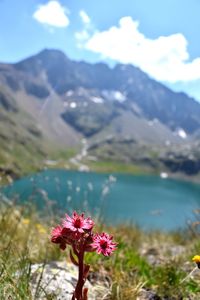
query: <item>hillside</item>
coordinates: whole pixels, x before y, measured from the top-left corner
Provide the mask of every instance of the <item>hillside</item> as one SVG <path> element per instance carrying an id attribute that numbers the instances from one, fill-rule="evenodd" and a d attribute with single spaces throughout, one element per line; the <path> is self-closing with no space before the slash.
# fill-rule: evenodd
<path id="1" fill-rule="evenodd" d="M 35 124 L 33 119 L 19 108 L 15 100 L 4 88 L 0 87 L 0 156 L 0 175 L 5 175 L 9 178 L 15 178 L 24 173 L 39 169 L 40 165 L 40 161 L 43 160 L 46 155 L 46 151 L 44 141 L 42 135 L 40 131 Z"/>
<path id="2" fill-rule="evenodd" d="M 159 169 L 163 166 L 173 171 L 183 171 L 189 174 L 198 173 L 200 167 L 198 145 L 200 126 L 200 104 L 183 93 L 176 93 L 152 79 L 139 69 L 131 65 L 116 65 L 113 69 L 102 63 L 90 64 L 83 61 L 79 62 L 70 60 L 65 54 L 58 50 L 46 50 L 15 64 L 0 64 L 0 83 L 1 141 L 2 163 L 6 161 L 7 147 L 17 149 L 21 142 L 22 153 L 26 148 L 26 155 L 34 153 L 40 153 L 42 157 L 47 157 L 49 145 L 58 149 L 80 149 L 82 139 L 86 139 L 88 152 L 92 155 L 102 160 L 110 159 L 128 163 L 147 164 L 155 169 Z M 187 165 L 181 169 L 182 164 L 189 159 L 194 161 L 195 169 L 191 167 L 189 172 Z M 178 160 L 178 166 L 174 167 L 173 162 Z M 45 151 L 41 150 L 44 145 L 48 146 Z M 8 143 L 4 143 L 7 138 Z M 18 141 L 21 139 L 26 142 Z"/>

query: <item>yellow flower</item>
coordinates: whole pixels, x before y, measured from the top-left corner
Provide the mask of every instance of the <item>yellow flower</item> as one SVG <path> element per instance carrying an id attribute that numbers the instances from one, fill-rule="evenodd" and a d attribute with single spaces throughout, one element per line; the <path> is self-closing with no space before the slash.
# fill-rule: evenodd
<path id="1" fill-rule="evenodd" d="M 195 255 L 192 259 L 192 261 L 196 263 L 199 269 L 200 267 L 200 255 Z"/>
<path id="2" fill-rule="evenodd" d="M 36 226 L 37 229 L 39 233 L 46 233 L 47 231 L 46 230 L 41 224 L 37 223 Z"/>
<path id="3" fill-rule="evenodd" d="M 28 224 L 30 223 L 30 219 L 26 218 L 23 218 L 22 220 L 23 224 L 29 225 Z"/>

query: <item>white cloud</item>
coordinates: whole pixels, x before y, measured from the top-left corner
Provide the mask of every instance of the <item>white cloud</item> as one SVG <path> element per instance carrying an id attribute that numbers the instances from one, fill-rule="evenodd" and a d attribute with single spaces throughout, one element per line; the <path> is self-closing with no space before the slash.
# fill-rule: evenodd
<path id="1" fill-rule="evenodd" d="M 75 37 L 78 42 L 77 45 L 79 48 L 83 48 L 84 42 L 88 40 L 93 32 L 94 32 L 92 23 L 90 18 L 84 10 L 81 10 L 79 13 L 79 15 L 82 21 L 83 25 L 83 27 L 81 31 L 75 32 Z"/>
<path id="2" fill-rule="evenodd" d="M 187 50 L 187 41 L 183 34 L 179 33 L 173 34 L 169 36 L 161 36 L 156 39 L 150 39 L 138 30 L 139 22 L 134 20 L 130 17 L 124 17 L 120 19 L 118 27 L 114 26 L 105 31 L 99 32 L 94 32 L 89 38 L 85 35 L 86 39 L 82 45 L 85 48 L 94 52 L 101 54 L 103 58 L 109 58 L 122 63 L 131 63 L 139 67 L 157 80 L 171 82 L 196 80 L 200 78 L 200 57 L 193 60 L 194 61 L 189 61 L 189 54 Z"/>
<path id="3" fill-rule="evenodd" d="M 83 31 L 77 32 L 75 34 L 75 38 L 79 41 L 84 41 L 88 39 L 89 39 L 90 36 L 87 30 L 85 29 L 81 30 Z"/>
<path id="4" fill-rule="evenodd" d="M 69 20 L 67 16 L 67 9 L 61 5 L 58 1 L 54 0 L 52 0 L 47 3 L 48 4 L 40 5 L 33 15 L 33 19 L 34 17 L 38 22 L 52 26 L 57 27 L 67 27 L 69 24 Z"/>
<path id="5" fill-rule="evenodd" d="M 83 23 L 85 24 L 89 24 L 91 21 L 89 17 L 85 11 L 83 10 L 82 9 L 79 13 L 79 14 L 81 18 Z"/>

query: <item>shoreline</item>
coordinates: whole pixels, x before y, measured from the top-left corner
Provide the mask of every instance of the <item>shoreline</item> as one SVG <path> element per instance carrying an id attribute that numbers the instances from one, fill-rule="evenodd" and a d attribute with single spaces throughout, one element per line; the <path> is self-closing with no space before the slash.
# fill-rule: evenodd
<path id="1" fill-rule="evenodd" d="M 184 173 L 179 172 L 173 173 L 166 170 L 153 170 L 147 166 L 129 165 L 121 163 L 117 164 L 113 163 L 112 161 L 108 163 L 110 165 L 106 167 L 106 161 L 99 161 L 99 165 L 95 165 L 89 164 L 88 169 L 84 170 L 79 169 L 78 166 L 67 164 L 68 165 L 58 162 L 57 164 L 50 166 L 44 165 L 43 168 L 34 169 L 33 172 L 22 172 L 21 174 L 17 174 L 13 171 L 16 176 L 12 177 L 12 175 L 4 174 L 3 171 L 0 175 L 1 180 L 0 181 L 0 187 L 4 186 L 22 178 L 26 176 L 34 175 L 35 174 L 47 170 L 56 170 L 54 169 L 61 170 L 69 171 L 86 172 L 91 172 L 99 174 L 120 174 L 138 176 L 143 175 L 160 177 L 162 180 L 171 179 L 183 181 L 198 184 L 200 184 L 200 172 L 195 175 L 188 175 Z M 161 176 L 162 173 L 166 174 L 166 178 Z M 103 164 L 103 167 L 100 165 Z"/>

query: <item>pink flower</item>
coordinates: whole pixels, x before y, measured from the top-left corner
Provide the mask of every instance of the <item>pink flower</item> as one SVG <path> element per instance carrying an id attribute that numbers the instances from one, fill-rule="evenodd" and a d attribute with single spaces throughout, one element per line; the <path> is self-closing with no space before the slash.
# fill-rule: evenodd
<path id="1" fill-rule="evenodd" d="M 59 245 L 62 250 L 65 250 L 66 246 L 70 247 L 70 258 L 72 263 L 78 267 L 78 280 L 74 291 L 71 299 L 75 299 L 79 300 L 88 298 L 87 294 L 88 290 L 87 288 L 83 288 L 85 282 L 88 276 L 90 266 L 84 262 L 84 252 L 91 252 L 95 251 L 99 254 L 101 253 L 105 256 L 110 256 L 115 249 L 117 244 L 112 241 L 113 237 L 106 233 L 97 234 L 93 234 L 92 231 L 94 224 L 93 220 L 89 217 L 85 219 L 83 213 L 79 215 L 77 212 L 74 212 L 71 218 L 67 213 L 65 218 L 63 221 L 61 226 L 58 226 L 52 229 L 51 236 L 51 241 Z"/>
<path id="2" fill-rule="evenodd" d="M 79 240 L 80 236 L 81 238 L 82 233 L 74 231 L 72 231 L 68 228 L 65 228 L 65 226 L 62 230 L 62 235 L 65 240 L 67 244 L 71 245 L 75 242 L 73 241 Z"/>
<path id="3" fill-rule="evenodd" d="M 65 250 L 66 246 L 66 243 L 63 237 L 62 232 L 63 228 L 60 226 L 56 226 L 58 227 L 53 228 L 51 234 L 51 240 L 53 243 L 60 244 L 60 248 L 63 250 Z"/>
<path id="4" fill-rule="evenodd" d="M 95 251 L 99 254 L 101 253 L 105 256 L 110 256 L 112 252 L 116 249 L 116 245 L 118 245 L 112 241 L 113 237 L 108 234 L 103 232 L 104 233 L 94 235 L 93 238 L 93 243 L 90 245 L 97 250 Z"/>
<path id="5" fill-rule="evenodd" d="M 62 227 L 60 226 L 56 226 L 58 227 L 53 228 L 51 234 L 51 241 L 54 243 L 60 243 L 60 241 L 62 238 Z"/>
<path id="6" fill-rule="evenodd" d="M 74 212 L 72 217 L 66 214 L 66 220 L 63 221 L 63 227 L 69 229 L 74 232 L 80 233 L 84 233 L 85 230 L 90 230 L 93 228 L 94 224 L 94 223 L 92 219 L 88 217 L 89 218 L 84 219 L 84 214 L 79 215 L 75 212 Z"/>

